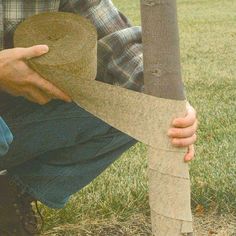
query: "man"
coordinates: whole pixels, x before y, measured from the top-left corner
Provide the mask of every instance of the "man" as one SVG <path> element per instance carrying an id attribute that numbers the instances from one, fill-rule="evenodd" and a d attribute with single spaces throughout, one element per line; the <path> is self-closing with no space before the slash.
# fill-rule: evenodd
<path id="1" fill-rule="evenodd" d="M 0 187 L 1 191 L 0 200 L 0 235 L 35 235 L 38 231 L 36 218 L 31 207 L 31 202 L 37 200 L 52 208 L 60 208 L 64 206 L 70 196 L 81 189 L 95 178 L 120 156 L 123 152 L 136 143 L 134 139 L 103 122 L 73 103 L 69 96 L 44 79 L 26 65 L 25 60 L 42 55 L 48 52 L 48 45 L 38 45 L 28 48 L 13 48 L 13 34 L 17 25 L 27 17 L 41 12 L 54 11 L 65 11 L 86 16 L 95 26 L 98 33 L 98 71 L 96 79 L 113 84 L 118 84 L 128 89 L 143 91 L 143 72 L 141 34 L 141 28 L 132 26 L 126 17 L 116 9 L 110 0 L 44 0 L 0 0 L 0 45 L 2 45 L 0 53 L 0 110 L 2 118 L 0 122 L 0 170 L 8 170 L 0 176 Z M 185 161 L 190 161 L 194 155 L 193 144 L 196 138 L 197 121 L 195 111 L 189 104 L 186 117 L 173 120 L 173 126 L 168 132 L 174 146 L 190 147 L 185 157 Z"/>

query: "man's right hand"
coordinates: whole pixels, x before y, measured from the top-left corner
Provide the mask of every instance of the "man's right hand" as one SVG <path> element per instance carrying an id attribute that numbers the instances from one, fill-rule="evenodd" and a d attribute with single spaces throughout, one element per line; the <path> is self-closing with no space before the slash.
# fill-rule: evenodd
<path id="1" fill-rule="evenodd" d="M 29 101 L 43 105 L 47 103 L 53 99 L 58 99 L 63 100 L 67 102 L 71 102 L 71 98 L 58 88 L 43 78 L 37 73 L 28 66 L 23 60 L 27 59 L 40 56 L 48 52 L 49 48 L 45 45 L 37 45 L 27 48 L 18 48 L 8 49 L 0 51 L 0 90 L 1 90 L 10 94 L 13 96 L 22 96 L 29 100 Z"/>

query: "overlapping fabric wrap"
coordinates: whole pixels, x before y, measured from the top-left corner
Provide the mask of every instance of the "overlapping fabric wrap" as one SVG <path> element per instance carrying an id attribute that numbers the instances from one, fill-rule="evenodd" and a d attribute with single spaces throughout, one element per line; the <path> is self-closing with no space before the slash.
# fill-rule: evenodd
<path id="1" fill-rule="evenodd" d="M 129 90 L 117 86 L 104 83 L 95 80 L 97 67 L 97 36 L 95 28 L 87 19 L 75 14 L 58 12 L 59 13 L 43 13 L 29 18 L 19 25 L 14 36 L 14 43 L 15 47 L 27 47 L 39 44 L 47 44 L 50 49 L 49 53 L 37 58 L 27 60 L 28 64 L 43 77 L 62 89 L 72 97 L 73 101 L 89 112 L 108 123 L 112 126 L 128 134 L 138 140 L 150 146 L 151 157 L 155 157 L 149 159 L 150 191 L 150 202 L 151 210 L 155 219 L 153 225 L 153 234 L 159 236 L 166 235 L 170 236 L 181 235 L 192 231 L 192 220 L 190 204 L 190 184 L 188 171 L 188 167 L 183 161 L 183 156 L 187 149 L 177 149 L 172 146 L 167 135 L 167 131 L 174 117 L 185 115 L 186 102 L 168 99 L 160 98 Z M 174 221 L 178 221 L 178 226 L 170 227 Z"/>

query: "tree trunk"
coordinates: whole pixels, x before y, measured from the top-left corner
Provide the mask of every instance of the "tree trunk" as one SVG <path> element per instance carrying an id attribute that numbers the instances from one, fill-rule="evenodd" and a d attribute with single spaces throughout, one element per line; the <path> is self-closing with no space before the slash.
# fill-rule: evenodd
<path id="1" fill-rule="evenodd" d="M 184 90 L 181 75 L 179 45 L 179 40 L 177 18 L 176 0 L 141 0 L 142 35 L 144 55 L 144 75 L 145 93 L 154 96 L 161 98 L 183 101 L 182 103 L 176 103 L 178 113 L 172 115 L 177 116 L 180 114 L 185 115 L 186 110 Z M 183 164 L 183 159 L 184 153 L 179 152 L 170 145 L 165 146 L 163 145 L 156 149 L 149 147 L 149 191 L 153 234 L 159 236 L 192 235 L 192 219 L 190 201 L 190 182 L 187 164 Z"/>

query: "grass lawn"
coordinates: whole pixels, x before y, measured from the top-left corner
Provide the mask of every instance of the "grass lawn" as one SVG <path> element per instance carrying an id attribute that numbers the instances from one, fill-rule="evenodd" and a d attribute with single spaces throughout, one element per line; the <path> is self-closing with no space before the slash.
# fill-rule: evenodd
<path id="1" fill-rule="evenodd" d="M 198 112 L 198 117 L 200 122 L 198 134 L 199 139 L 196 145 L 196 160 L 191 164 L 192 200 L 193 211 L 196 216 L 197 227 L 202 230 L 196 235 L 208 235 L 211 229 L 213 234 L 217 231 L 218 235 L 236 235 L 236 184 L 236 10 L 236 0 L 178 0 L 183 76 L 186 87 L 188 99 Z M 125 154 L 114 164 L 90 185 L 74 196 L 66 207 L 59 211 L 51 210 L 43 207 L 43 213 L 46 219 L 45 235 L 129 235 L 150 235 L 150 221 L 148 201 L 148 194 L 146 172 L 146 148 L 143 144 L 139 143 Z M 132 20 L 135 25 L 140 25 L 139 0 L 114 0 L 115 5 Z M 221 216 L 210 217 L 207 211 L 221 213 Z M 218 232 L 217 226 L 221 227 Z"/>

